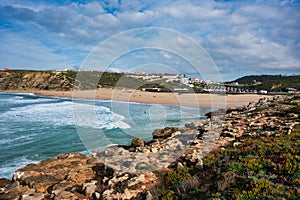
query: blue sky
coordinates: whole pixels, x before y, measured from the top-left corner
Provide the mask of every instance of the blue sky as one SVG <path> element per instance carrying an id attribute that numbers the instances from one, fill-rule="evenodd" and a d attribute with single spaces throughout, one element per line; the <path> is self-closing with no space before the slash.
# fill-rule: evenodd
<path id="1" fill-rule="evenodd" d="M 71 68 L 75 65 L 81 65 L 92 50 L 103 41 L 114 35 L 134 28 L 153 27 L 165 28 L 177 31 L 192 38 L 204 48 L 217 66 L 224 80 L 229 80 L 240 76 L 252 74 L 300 74 L 300 2 L 291 0 L 271 0 L 267 1 L 259 0 L 240 1 L 210 0 L 201 1 L 195 0 L 162 1 L 152 0 L 125 0 L 75 1 L 69 0 L 65 1 L 9 0 L 0 0 L 0 68 L 7 67 L 22 69 L 54 69 Z M 171 53 L 159 50 L 155 53 L 149 50 L 133 52 L 124 57 L 120 57 L 112 66 L 113 71 L 126 71 L 131 66 L 143 65 L 148 67 L 147 62 L 175 67 L 177 71 L 184 72 L 188 65 L 186 61 Z M 193 74 L 193 72 L 186 70 L 187 73 Z M 143 64 L 139 60 L 144 60 Z"/>

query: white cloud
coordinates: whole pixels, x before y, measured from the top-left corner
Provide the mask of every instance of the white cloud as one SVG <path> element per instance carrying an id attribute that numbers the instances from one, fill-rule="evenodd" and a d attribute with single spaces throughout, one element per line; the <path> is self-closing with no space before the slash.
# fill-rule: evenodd
<path id="1" fill-rule="evenodd" d="M 0 66 L 7 66 L 18 69 L 22 68 L 31 69 L 38 69 L 44 66 L 46 69 L 53 68 L 67 67 L 74 64 L 75 61 L 72 60 L 66 56 L 62 55 L 58 55 L 50 48 L 46 46 L 39 41 L 30 39 L 26 39 L 21 35 L 13 33 L 5 33 L 1 32 L 0 35 L 2 36 L 0 40 L 1 45 L 0 46 Z"/>
<path id="2" fill-rule="evenodd" d="M 20 1 L 18 0 L 12 1 L 2 0 L 0 4 L 0 20 L 5 23 L 0 24 L 4 34 L 12 34 L 11 37 L 19 36 L 18 43 L 22 44 L 19 40 L 26 40 L 31 41 L 27 48 L 11 44 L 17 48 L 10 48 L 11 54 L 20 55 L 32 45 L 31 52 L 36 51 L 36 55 L 41 48 L 55 60 L 75 60 L 76 55 L 68 53 L 70 49 L 82 55 L 86 53 L 87 49 L 91 49 L 100 42 L 119 32 L 132 28 L 154 26 L 173 29 L 186 34 L 202 44 L 223 72 L 228 71 L 235 73 L 234 68 L 245 69 L 253 68 L 254 72 L 273 69 L 274 73 L 282 73 L 283 71 L 300 72 L 299 58 L 300 50 L 300 4 L 295 1 L 252 1 L 252 3 L 241 1 L 222 2 L 218 1 L 194 1 L 190 0 L 174 1 L 170 0 L 161 2 L 154 0 L 145 1 L 137 0 L 112 1 L 106 0 L 98 2 L 94 1 L 85 4 L 75 3 L 66 4 L 36 2 L 29 0 Z M 43 66 L 42 61 L 35 57 L 32 52 L 33 59 L 24 59 L 20 59 L 19 66 L 26 62 L 32 64 L 31 60 L 35 60 Z M 132 42 L 133 47 L 136 41 L 131 38 L 123 38 L 117 42 Z M 16 64 L 18 60 L 5 59 L 6 65 Z M 177 40 L 175 44 L 185 48 L 187 52 L 194 53 Z M 59 50 L 56 43 L 65 44 L 66 50 Z M 3 43 L 2 47 L 8 48 L 8 42 L 1 39 Z M 4 50 L 1 57 L 10 57 Z M 113 53 L 113 47 L 105 53 Z M 52 62 L 44 57 L 45 63 Z M 154 41 L 160 43 L 165 41 Z"/>
<path id="3" fill-rule="evenodd" d="M 217 8 L 213 8 L 210 4 L 208 6 L 207 4 L 203 6 L 204 5 L 197 6 L 189 4 L 186 4 L 182 5 L 176 5 L 169 7 L 164 8 L 164 12 L 169 15 L 173 18 L 178 20 L 182 19 L 197 20 L 203 20 L 218 19 L 222 17 L 226 14 L 226 11 Z"/>
<path id="4" fill-rule="evenodd" d="M 150 11 L 146 11 L 144 12 L 126 12 L 118 14 L 117 16 L 120 21 L 121 25 L 126 27 L 129 28 L 137 27 L 146 26 L 150 23 L 151 20 L 154 15 L 154 12 Z"/>
<path id="5" fill-rule="evenodd" d="M 97 2 L 93 2 L 89 3 L 85 5 L 81 6 L 84 8 L 83 14 L 89 16 L 89 17 L 93 17 L 98 15 L 104 13 L 104 10 L 101 5 Z"/>

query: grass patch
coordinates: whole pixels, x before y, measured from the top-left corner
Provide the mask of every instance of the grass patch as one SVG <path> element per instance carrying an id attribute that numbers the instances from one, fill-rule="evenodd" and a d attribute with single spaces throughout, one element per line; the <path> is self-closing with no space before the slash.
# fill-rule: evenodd
<path id="1" fill-rule="evenodd" d="M 299 199 L 300 195 L 300 145 L 299 141 L 300 137 L 299 124 L 289 136 L 283 135 L 277 137 L 243 138 L 243 142 L 238 148 L 234 147 L 228 147 L 225 151 L 219 150 L 211 153 L 203 160 L 204 164 L 203 169 L 195 169 L 181 168 L 176 171 L 171 171 L 166 174 L 164 184 L 160 186 L 160 192 L 155 194 L 158 198 L 165 199 L 212 199 L 216 198 L 227 199 Z"/>

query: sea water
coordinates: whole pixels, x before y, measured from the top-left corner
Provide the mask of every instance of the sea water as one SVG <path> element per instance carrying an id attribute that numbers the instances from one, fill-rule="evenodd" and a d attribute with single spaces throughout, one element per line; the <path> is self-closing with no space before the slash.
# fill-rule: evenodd
<path id="1" fill-rule="evenodd" d="M 209 111 L 209 108 L 195 108 L 180 106 L 135 103 L 101 100 L 76 100 L 76 103 L 70 98 L 62 98 L 38 96 L 30 93 L 0 93 L 0 177 L 11 178 L 15 170 L 29 163 L 34 163 L 46 158 L 55 157 L 59 154 L 71 152 L 78 152 L 89 155 L 93 149 L 102 149 L 107 146 L 116 144 L 129 145 L 133 137 L 141 137 L 145 140 L 151 140 L 154 129 L 161 128 L 168 126 L 184 126 L 185 123 L 191 122 L 202 118 L 205 113 Z M 92 107 L 92 115 L 86 116 L 80 112 L 84 111 L 86 113 L 91 111 L 82 109 L 78 112 L 76 105 L 87 105 Z M 93 119 L 88 118 L 93 115 Z"/>

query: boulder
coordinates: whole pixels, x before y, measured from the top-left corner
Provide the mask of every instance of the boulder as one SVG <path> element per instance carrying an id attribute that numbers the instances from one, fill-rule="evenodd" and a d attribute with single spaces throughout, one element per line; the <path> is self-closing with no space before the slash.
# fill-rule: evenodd
<path id="1" fill-rule="evenodd" d="M 3 200 L 19 200 L 21 194 L 20 189 L 20 184 L 17 182 L 13 182 L 13 183 L 6 185 L 6 186 L 3 191 L 0 191 L 0 199 Z"/>
<path id="2" fill-rule="evenodd" d="M 172 133 L 176 132 L 180 129 L 173 127 L 167 127 L 163 129 L 157 129 L 153 132 L 152 136 L 153 134 L 153 139 L 157 139 L 162 138 L 160 139 L 165 139 L 172 136 Z"/>
<path id="3" fill-rule="evenodd" d="M 235 136 L 235 134 L 233 132 L 227 131 L 223 131 L 220 136 L 234 138 Z"/>
<path id="4" fill-rule="evenodd" d="M 144 147 L 145 145 L 145 144 L 142 138 L 134 138 L 133 140 L 132 138 L 131 147 L 135 148 L 138 147 Z"/>
<path id="5" fill-rule="evenodd" d="M 0 178 L 0 189 L 5 187 L 12 183 L 12 181 L 8 179 L 4 178 Z"/>
<path id="6" fill-rule="evenodd" d="M 27 194 L 23 195 L 22 196 L 21 200 L 43 200 L 45 196 L 43 193 L 37 193 L 33 195 L 25 195 Z"/>
<path id="7" fill-rule="evenodd" d="M 94 166 L 93 167 L 94 172 L 95 170 L 95 174 L 101 183 L 104 178 L 104 177 L 111 178 L 114 176 L 114 169 L 105 165 L 104 163 L 98 163 Z"/>
<path id="8" fill-rule="evenodd" d="M 97 185 L 97 181 L 95 180 L 92 181 L 88 183 L 84 183 L 82 187 L 83 191 L 85 192 L 86 196 L 92 197 L 95 192 L 96 192 L 97 187 L 96 183 Z"/>

